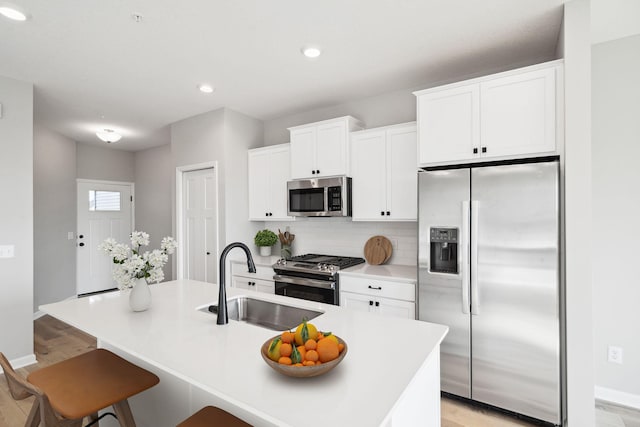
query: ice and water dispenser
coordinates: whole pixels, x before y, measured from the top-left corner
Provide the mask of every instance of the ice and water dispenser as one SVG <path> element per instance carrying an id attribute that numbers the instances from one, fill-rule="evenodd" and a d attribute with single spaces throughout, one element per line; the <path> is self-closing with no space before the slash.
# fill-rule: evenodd
<path id="1" fill-rule="evenodd" d="M 430 230 L 430 272 L 440 273 L 458 274 L 458 228 L 432 228 Z"/>

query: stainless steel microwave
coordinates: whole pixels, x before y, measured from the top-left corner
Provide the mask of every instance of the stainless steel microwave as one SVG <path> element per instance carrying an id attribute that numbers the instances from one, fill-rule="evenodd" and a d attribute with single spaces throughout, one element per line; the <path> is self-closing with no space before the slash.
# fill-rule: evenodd
<path id="1" fill-rule="evenodd" d="M 288 181 L 287 185 L 288 195 L 288 215 L 292 216 L 315 217 L 330 217 L 351 216 L 351 178 L 344 176 L 335 177 Z"/>

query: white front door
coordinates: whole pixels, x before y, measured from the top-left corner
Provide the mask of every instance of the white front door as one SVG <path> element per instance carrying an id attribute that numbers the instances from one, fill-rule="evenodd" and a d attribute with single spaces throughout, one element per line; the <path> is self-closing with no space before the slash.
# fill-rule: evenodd
<path id="1" fill-rule="evenodd" d="M 183 254 L 184 278 L 189 279 L 217 283 L 217 183 L 213 168 L 185 172 L 183 176 L 183 187 L 182 192 L 184 249 Z"/>
<path id="2" fill-rule="evenodd" d="M 112 278 L 112 260 L 103 252 L 98 249 L 98 245 L 110 236 L 120 243 L 128 244 L 132 230 L 132 184 L 125 183 L 121 184 L 96 181 L 79 180 L 77 186 L 77 270 L 76 279 L 78 295 L 102 291 L 116 288 L 116 284 Z"/>

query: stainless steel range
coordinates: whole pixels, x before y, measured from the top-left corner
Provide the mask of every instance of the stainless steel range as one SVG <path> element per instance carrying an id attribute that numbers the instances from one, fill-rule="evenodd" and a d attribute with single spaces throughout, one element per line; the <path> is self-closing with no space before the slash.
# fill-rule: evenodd
<path id="1" fill-rule="evenodd" d="M 306 254 L 294 257 L 289 260 L 280 259 L 272 267 L 276 273 L 274 277 L 276 294 L 325 303 L 339 305 L 338 278 L 337 274 L 340 270 L 366 262 L 363 258 L 334 256 L 315 254 Z"/>

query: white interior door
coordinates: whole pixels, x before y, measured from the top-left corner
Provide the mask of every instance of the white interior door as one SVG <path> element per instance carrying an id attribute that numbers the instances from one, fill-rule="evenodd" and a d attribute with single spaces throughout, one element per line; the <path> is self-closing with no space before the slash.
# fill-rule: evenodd
<path id="1" fill-rule="evenodd" d="M 183 176 L 183 187 L 182 191 L 184 251 L 183 252 L 184 278 L 215 283 L 217 282 L 217 195 L 217 183 L 213 168 L 185 172 Z"/>
<path id="2" fill-rule="evenodd" d="M 78 295 L 113 289 L 117 286 L 112 278 L 112 260 L 103 252 L 98 249 L 98 245 L 111 236 L 120 243 L 128 243 L 132 229 L 132 184 L 120 184 L 95 181 L 78 181 L 77 188 L 77 266 L 76 279 Z"/>

